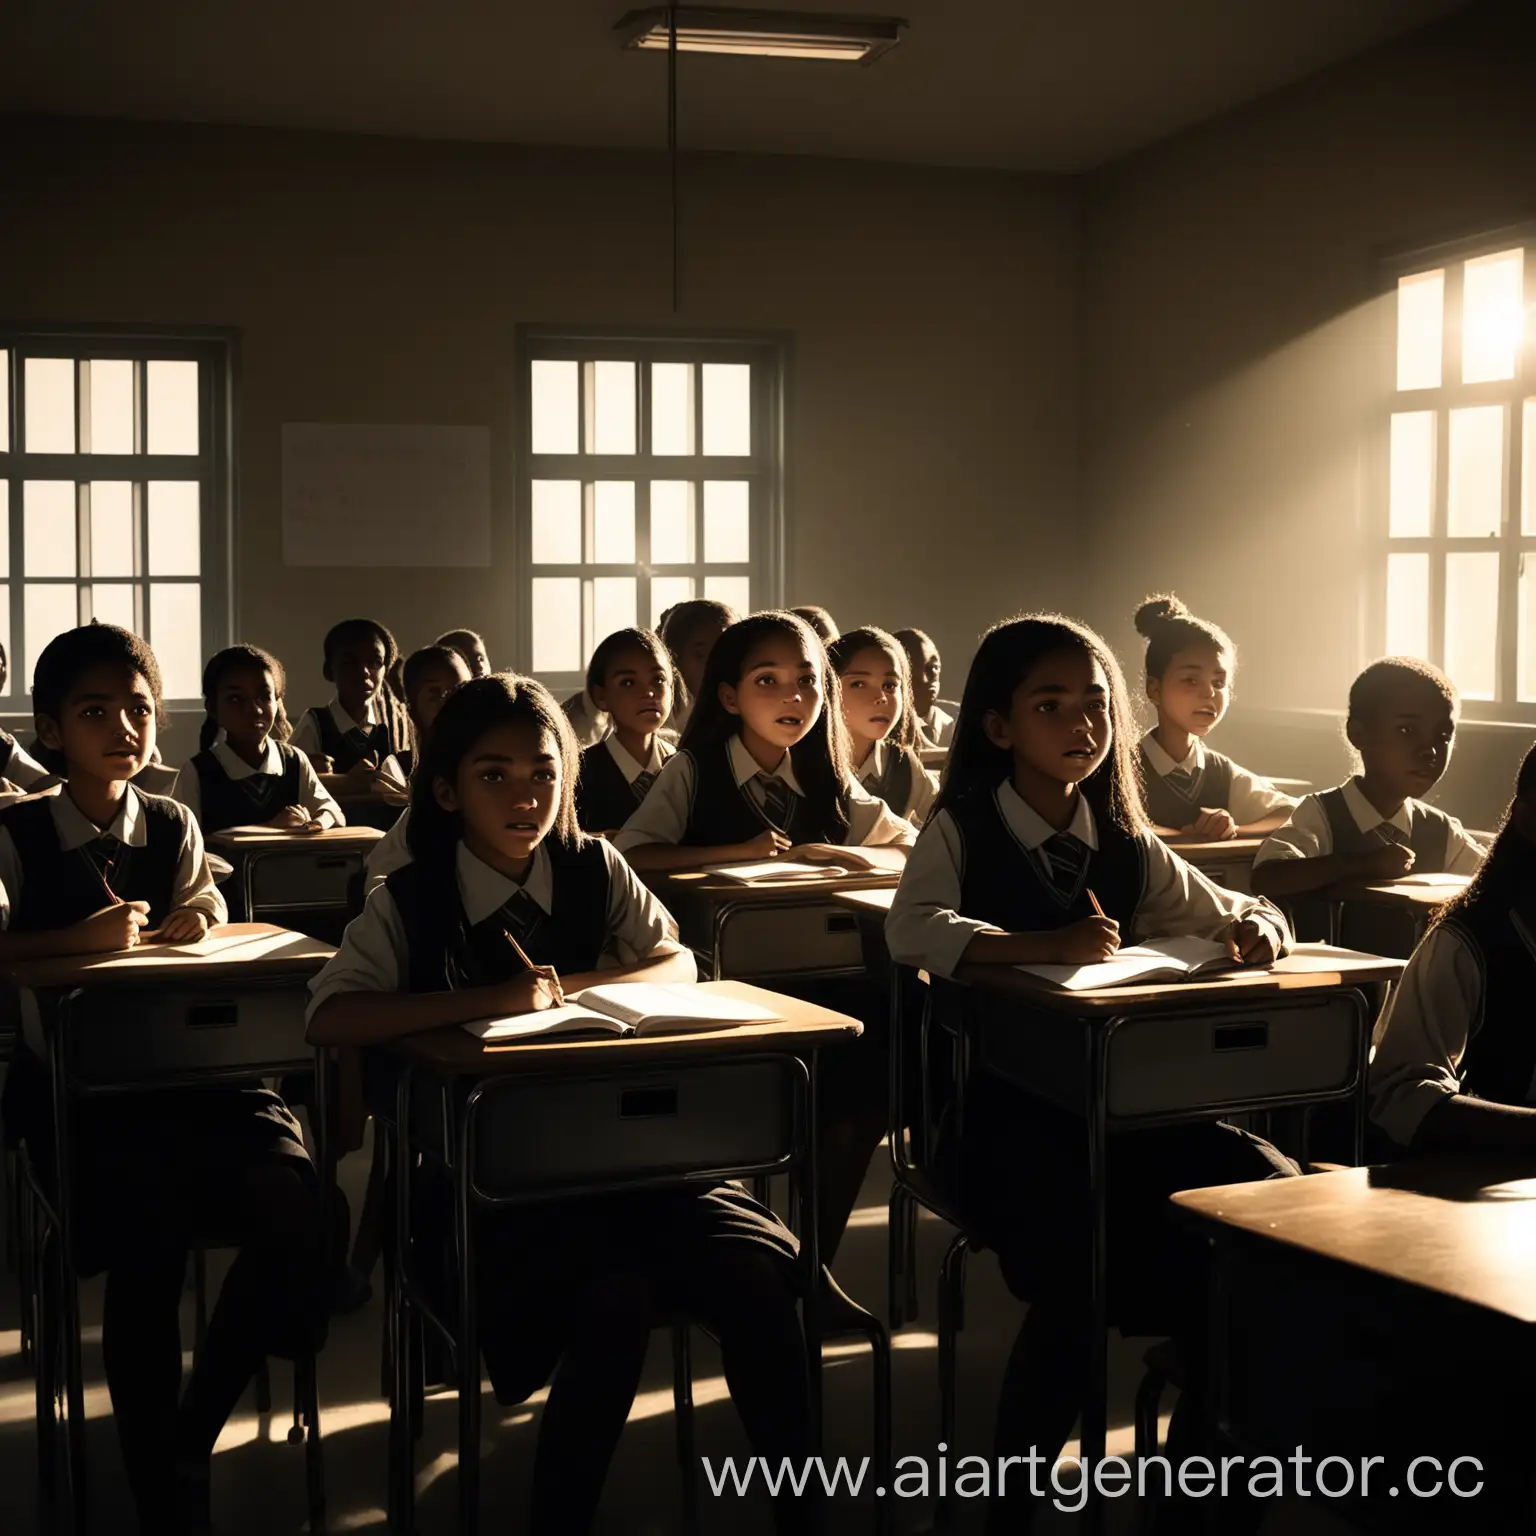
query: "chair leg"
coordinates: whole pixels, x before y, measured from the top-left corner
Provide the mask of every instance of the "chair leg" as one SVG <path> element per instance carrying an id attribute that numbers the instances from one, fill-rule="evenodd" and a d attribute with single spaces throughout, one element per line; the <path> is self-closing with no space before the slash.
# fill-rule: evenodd
<path id="1" fill-rule="evenodd" d="M 941 1266 L 939 1293 L 939 1324 L 938 1363 L 940 1382 L 940 1441 L 947 1446 L 954 1447 L 957 1413 L 957 1333 L 963 1326 L 963 1294 L 968 1240 L 962 1232 L 951 1242 Z M 935 1522 L 936 1528 L 947 1529 L 953 1520 L 953 1503 L 946 1495 L 937 1500 Z"/>
<path id="2" fill-rule="evenodd" d="M 904 1310 L 904 1318 L 911 1323 L 917 1321 L 920 1315 L 917 1261 L 920 1208 L 916 1199 L 909 1197 L 906 1204 L 904 1242 L 906 1257 L 906 1294 Z"/>
<path id="3" fill-rule="evenodd" d="M 18 1269 L 19 1227 L 18 1198 L 19 1187 L 16 1172 L 16 1158 L 14 1152 L 6 1151 L 0 1164 L 0 1193 L 5 1209 L 5 1247 L 7 1268 L 14 1274 Z"/>
<path id="4" fill-rule="evenodd" d="M 254 1377 L 254 1398 L 257 1415 L 264 1417 L 269 1416 L 272 1409 L 272 1396 L 270 1372 L 267 1359 L 263 1358 L 257 1367 Z"/>
<path id="5" fill-rule="evenodd" d="M 35 1320 L 34 1348 L 35 1409 L 37 1441 L 37 1483 L 40 1515 L 46 1516 L 45 1523 L 51 1527 L 58 1491 L 58 1394 L 59 1366 L 53 1309 L 47 1305 L 43 1291 L 48 1244 L 45 1233 L 35 1257 L 38 1272 L 32 1277 L 37 1287 L 31 1299 Z"/>
<path id="6" fill-rule="evenodd" d="M 912 1256 L 906 1242 L 906 1209 L 911 1198 L 907 1190 L 899 1183 L 893 1183 L 888 1205 L 887 1238 L 888 1322 L 891 1332 L 899 1330 L 905 1322 L 906 1273 L 912 1262 Z"/>
<path id="7" fill-rule="evenodd" d="M 36 1317 L 41 1280 L 37 1255 L 37 1211 L 29 1177 L 24 1175 L 17 1187 L 17 1247 L 16 1264 L 19 1298 L 20 1353 L 24 1364 L 36 1370 Z"/>
<path id="8" fill-rule="evenodd" d="M 193 1363 L 195 1368 L 200 1359 L 207 1332 L 207 1275 L 206 1252 L 201 1248 L 193 1250 L 192 1257 L 194 1299 L 194 1318 Z"/>
<path id="9" fill-rule="evenodd" d="M 892 1366 L 890 1336 L 884 1328 L 870 1334 L 873 1410 L 873 1436 L 876 1470 L 881 1486 L 888 1486 L 893 1465 L 892 1392 Z M 893 1500 L 877 1500 L 876 1515 L 876 1529 L 883 1534 L 891 1529 Z"/>
<path id="10" fill-rule="evenodd" d="M 326 1503 L 323 1459 L 320 1432 L 316 1357 L 311 1351 L 296 1362 L 294 1389 L 296 1422 L 301 1416 L 303 1421 L 307 1503 L 309 1530 L 312 1534 L 324 1530 Z"/>
<path id="11" fill-rule="evenodd" d="M 1137 1392 L 1134 1405 L 1135 1453 L 1138 1461 L 1157 1455 L 1159 1447 L 1159 1409 L 1164 1383 L 1161 1373 L 1155 1370 L 1148 1370 L 1144 1375 Z"/>
<path id="12" fill-rule="evenodd" d="M 683 1488 L 686 1530 L 697 1530 L 698 1520 L 697 1473 L 698 1468 L 692 1386 L 691 1331 L 687 1322 L 675 1324 L 672 1330 L 673 1385 L 676 1449 Z"/>

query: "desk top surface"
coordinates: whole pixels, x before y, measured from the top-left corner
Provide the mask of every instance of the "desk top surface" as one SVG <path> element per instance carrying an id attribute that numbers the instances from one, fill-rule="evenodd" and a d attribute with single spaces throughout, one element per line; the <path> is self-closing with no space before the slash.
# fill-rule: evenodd
<path id="1" fill-rule="evenodd" d="M 900 880 L 900 867 L 894 867 L 863 873 L 842 872 L 819 879 L 806 878 L 746 883 L 723 878 L 708 869 L 671 871 L 647 876 L 645 881 L 666 906 L 677 900 L 704 900 L 713 905 L 794 903 L 832 897 L 853 890 L 894 890 Z"/>
<path id="2" fill-rule="evenodd" d="M 1426 1159 L 1390 1167 L 1359 1169 L 1184 1192 L 1172 1196 L 1175 1205 L 1199 1222 L 1248 1234 L 1478 1306 L 1528 1324 L 1536 1321 L 1536 1164 L 1532 1159 Z"/>
<path id="3" fill-rule="evenodd" d="M 126 951 L 88 956 L 72 956 L 22 962 L 6 968 L 3 975 L 13 986 L 34 989 L 161 982 L 181 980 L 204 982 L 244 975 L 265 980 L 289 974 L 302 979 L 316 974 L 335 953 L 334 947 L 304 935 L 263 923 L 224 924 L 196 944 L 167 945 L 150 942 Z"/>
<path id="4" fill-rule="evenodd" d="M 348 849 L 372 845 L 382 839 L 385 833 L 374 827 L 348 825 L 341 827 L 328 827 L 316 832 L 286 831 L 262 828 L 231 828 L 211 834 L 207 839 L 208 845 L 229 852 L 243 853 L 274 848 L 305 848 L 325 846 L 332 849 Z"/>
<path id="5" fill-rule="evenodd" d="M 1332 899 L 1369 905 L 1400 907 L 1420 911 L 1436 908 L 1464 892 L 1470 882 L 1469 877 L 1445 875 L 1428 882 L 1409 880 L 1396 880 L 1335 887 L 1328 894 Z"/>
<path id="6" fill-rule="evenodd" d="M 1180 836 L 1163 838 L 1166 845 L 1187 862 L 1206 864 L 1234 864 L 1251 863 L 1265 839 L 1261 837 L 1241 837 L 1219 840 L 1203 840 Z"/>
<path id="7" fill-rule="evenodd" d="M 967 985 L 1050 1012 L 1102 1018 L 1171 1007 L 1245 1005 L 1263 994 L 1327 990 L 1369 982 L 1391 981 L 1399 977 L 1407 962 L 1318 944 L 1303 944 L 1270 967 L 1195 982 L 1153 983 L 1072 992 L 1007 965 L 962 965 L 956 978 Z"/>
<path id="8" fill-rule="evenodd" d="M 800 1052 L 853 1039 L 863 1031 L 860 1021 L 814 1004 L 738 981 L 699 982 L 703 990 L 759 1004 L 781 1016 L 779 1021 L 685 1034 L 491 1043 L 483 1042 L 458 1026 L 397 1040 L 390 1050 L 412 1065 L 446 1073 L 481 1076 L 663 1065 L 690 1057 Z"/>

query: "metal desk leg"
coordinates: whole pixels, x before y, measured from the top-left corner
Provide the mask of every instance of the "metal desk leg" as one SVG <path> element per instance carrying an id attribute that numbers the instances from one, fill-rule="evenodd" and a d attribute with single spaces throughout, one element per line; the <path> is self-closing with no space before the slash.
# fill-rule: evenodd
<path id="1" fill-rule="evenodd" d="M 817 1190 L 818 1171 L 816 1082 L 818 1053 L 813 1050 L 808 1061 L 805 1091 L 805 1152 L 798 1166 L 801 1247 L 807 1275 L 807 1287 L 802 1308 L 802 1317 L 807 1353 L 809 1422 L 812 1454 L 820 1454 L 822 1442 L 822 1366 L 820 1320 L 821 1265 L 819 1256 Z"/>
<path id="2" fill-rule="evenodd" d="M 478 1092 L 471 1094 L 459 1123 L 454 1173 L 455 1227 L 459 1287 L 457 1329 L 457 1350 L 459 1461 L 458 1467 L 459 1527 L 462 1536 L 475 1536 L 479 1529 L 480 1444 L 481 1422 L 481 1378 L 476 1303 L 475 1262 L 470 1160 Z"/>
<path id="3" fill-rule="evenodd" d="M 1107 1059 L 1109 1042 L 1120 1020 L 1111 1019 L 1104 1029 L 1090 1032 L 1088 1093 L 1086 1107 L 1088 1168 L 1091 1211 L 1089 1331 L 1088 1337 L 1087 1386 L 1083 1409 L 1080 1447 L 1084 1477 L 1090 1477 L 1105 1455 L 1107 1430 L 1107 1357 L 1108 1299 L 1107 1223 Z M 1094 1533 L 1100 1529 L 1104 1511 L 1091 1483 L 1087 1506 L 1087 1529 Z"/>
<path id="4" fill-rule="evenodd" d="M 80 1334 L 81 1322 L 73 1221 L 73 1200 L 68 1093 L 60 1050 L 67 1019 L 68 1000 L 61 1000 L 49 1057 L 54 1119 L 55 1189 L 58 1222 L 59 1344 L 64 1376 L 65 1424 L 64 1445 L 65 1461 L 63 1529 L 83 1534 L 85 1529 L 89 1494 L 86 1486 L 85 1425 Z"/>
<path id="5" fill-rule="evenodd" d="M 396 1197 L 393 1260 L 388 1286 L 390 1328 L 391 1386 L 389 1449 L 389 1521 L 391 1530 L 404 1536 L 414 1533 L 414 1503 L 412 1357 L 409 1287 L 411 1205 L 411 1174 L 408 1131 L 411 1100 L 411 1072 L 404 1070 L 397 1085 L 395 1126 L 389 1130 Z"/>

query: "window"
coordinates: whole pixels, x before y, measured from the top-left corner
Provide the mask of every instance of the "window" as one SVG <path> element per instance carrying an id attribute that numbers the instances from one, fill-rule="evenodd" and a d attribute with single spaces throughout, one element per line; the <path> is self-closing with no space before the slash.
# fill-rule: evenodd
<path id="1" fill-rule="evenodd" d="M 617 628 L 656 627 L 664 610 L 691 597 L 714 597 L 744 612 L 780 602 L 780 352 L 774 343 L 634 339 L 530 332 L 523 337 L 521 368 L 525 400 L 519 512 L 521 665 L 561 692 L 577 689 L 596 643 Z"/>
<path id="2" fill-rule="evenodd" d="M 109 335 L 41 335 L 0 331 L 0 636 L 12 664 L 3 704 L 24 711 L 37 655 L 56 634 L 95 618 L 144 634 L 156 651 L 168 703 L 199 700 L 204 654 L 229 642 L 230 600 L 228 574 L 227 343 Z"/>
<path id="3" fill-rule="evenodd" d="M 1525 234 L 1461 249 L 1396 270 L 1394 380 L 1382 451 L 1385 543 L 1381 639 L 1387 652 L 1422 656 L 1444 667 L 1475 714 L 1531 712 L 1520 706 L 1536 706 L 1536 400 L 1527 363 L 1526 295 L 1532 280 L 1532 238 Z"/>

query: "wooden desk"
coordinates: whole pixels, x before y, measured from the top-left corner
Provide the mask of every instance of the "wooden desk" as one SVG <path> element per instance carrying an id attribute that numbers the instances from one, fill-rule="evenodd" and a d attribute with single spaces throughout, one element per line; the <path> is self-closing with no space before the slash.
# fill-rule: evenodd
<path id="1" fill-rule="evenodd" d="M 1179 836 L 1164 837 L 1165 844 L 1187 862 L 1218 884 L 1247 894 L 1250 889 L 1249 877 L 1256 854 L 1265 840 L 1261 837 L 1241 837 L 1219 840 L 1204 840 Z"/>
<path id="2" fill-rule="evenodd" d="M 1428 884 L 1409 879 L 1336 886 L 1326 893 L 1335 906 L 1335 923 L 1341 942 L 1406 959 L 1416 946 L 1439 908 L 1465 891 L 1471 878 L 1445 875 Z"/>
<path id="3" fill-rule="evenodd" d="M 333 795 L 347 822 L 348 828 L 359 829 L 372 828 L 385 833 L 394 825 L 409 803 L 409 794 L 391 791 L 385 794 Z"/>
<path id="4" fill-rule="evenodd" d="M 772 1009 L 782 1021 L 666 1037 L 486 1044 L 461 1029 L 442 1029 L 396 1042 L 382 1054 L 395 1072 L 394 1103 L 376 1121 L 391 1141 L 391 1167 L 408 1169 L 419 1152 L 445 1167 L 452 1182 L 458 1288 L 453 1318 L 441 1316 L 415 1270 L 411 1178 L 396 1179 L 396 1245 L 388 1304 L 394 1371 L 391 1387 L 390 1518 L 394 1529 L 414 1529 L 414 1437 L 411 1426 L 416 1351 L 404 1345 L 422 1320 L 436 1328 L 450 1345 L 459 1403 L 459 1526 L 464 1533 L 478 1530 L 481 1390 L 474 1208 L 788 1172 L 800 1234 L 804 1326 L 811 1358 L 814 1422 L 819 1423 L 820 1337 L 816 1314 L 820 1267 L 816 1236 L 814 1059 L 817 1048 L 858 1036 L 860 1021 L 806 1002 L 728 980 L 700 985 Z"/>
<path id="5" fill-rule="evenodd" d="M 231 901 L 231 916 L 255 921 L 263 912 L 288 914 L 315 913 L 353 915 L 360 909 L 363 875 L 367 855 L 384 834 L 376 828 L 347 826 L 313 833 L 234 829 L 213 833 L 208 840 L 209 847 L 232 863 L 235 900 Z"/>

